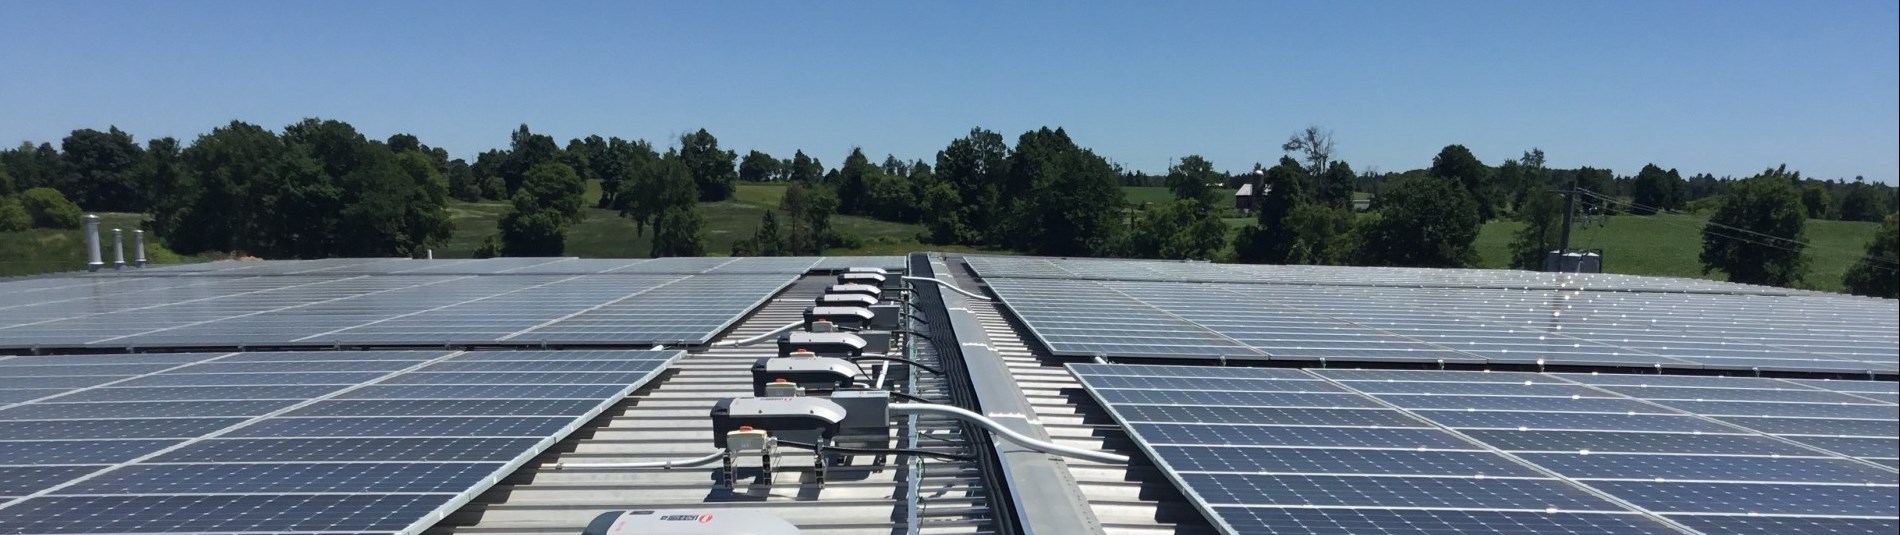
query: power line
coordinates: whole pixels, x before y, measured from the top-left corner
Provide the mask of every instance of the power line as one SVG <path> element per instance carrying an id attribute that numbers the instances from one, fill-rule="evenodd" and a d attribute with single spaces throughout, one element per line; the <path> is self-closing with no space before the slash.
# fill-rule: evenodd
<path id="1" fill-rule="evenodd" d="M 1739 231 L 1748 235 L 1759 235 L 1759 237 L 1767 237 L 1767 239 L 1777 239 L 1777 241 L 1783 241 L 1811 249 L 1834 250 L 1837 252 L 1847 252 L 1847 254 L 1852 254 L 1879 264 L 1885 264 L 1885 266 L 1877 266 L 1877 268 L 1886 268 L 1890 271 L 1900 265 L 1896 260 L 1890 260 L 1862 252 L 1854 252 L 1854 250 L 1844 249 L 1839 249 L 1839 247 L 1823 247 L 1788 237 L 1781 237 L 1772 233 L 1761 233 L 1761 231 L 1747 230 L 1738 226 L 1728 226 L 1719 222 L 1703 222 L 1708 226 L 1713 226 L 1722 230 Z M 1682 217 L 1683 212 L 1673 211 L 1669 209 L 1659 209 L 1659 207 L 1651 207 L 1623 199 L 1619 199 L 1595 192 L 1591 192 L 1582 188 L 1577 188 L 1577 192 L 1607 201 L 1635 209 L 1643 209 L 1650 212 L 1663 212 L 1663 214 L 1677 214 Z M 1754 245 L 1761 245 L 1761 247 L 1773 247 L 1773 249 L 1788 250 L 1788 252 L 1802 252 L 1798 249 L 1789 249 L 1773 243 L 1763 243 L 1735 235 L 1728 235 L 1717 230 L 1715 235 L 1721 235 L 1721 237 L 1726 237 Z M 1677 223 L 1669 220 L 1662 220 L 1671 224 Z M 1625 211 L 1633 215 L 1635 211 Z"/>
<path id="2" fill-rule="evenodd" d="M 1772 235 L 1706 220 L 1705 225 L 1722 229 L 1786 242 L 1809 248 L 1847 253 L 1877 263 L 1874 267 L 1889 271 L 1900 271 L 1900 262 L 1888 259 L 1833 247 L 1822 247 L 1807 242 Z M 1606 196 L 1596 192 L 1579 188 L 1580 193 L 1609 202 L 1650 211 L 1656 213 L 1666 213 L 1676 215 L 1688 215 L 1681 212 L 1650 206 Z M 1773 243 L 1758 241 L 1739 235 L 1710 230 L 1706 227 L 1698 229 L 1719 237 L 1795 253 L 1803 253 L 1802 249 L 1789 247 Z M 1693 226 L 1665 219 L 1658 219 L 1667 224 L 1686 227 Z"/>

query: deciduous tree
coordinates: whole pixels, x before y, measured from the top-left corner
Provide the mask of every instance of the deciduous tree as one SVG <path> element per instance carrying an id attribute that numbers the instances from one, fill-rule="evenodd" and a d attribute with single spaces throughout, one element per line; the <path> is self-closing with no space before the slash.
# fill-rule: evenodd
<path id="1" fill-rule="evenodd" d="M 1792 287 L 1804 277 L 1808 259 L 1804 256 L 1806 216 L 1795 184 L 1800 175 L 1787 171 L 1785 165 L 1734 183 L 1702 231 L 1702 251 L 1700 255 L 1704 273 L 1721 270 L 1731 282 Z"/>
<path id="2" fill-rule="evenodd" d="M 1860 295 L 1889 298 L 1900 298 L 1900 221 L 1893 215 L 1888 215 L 1866 248 L 1864 256 L 1853 263 L 1844 275 L 1843 283 L 1848 292 Z"/>

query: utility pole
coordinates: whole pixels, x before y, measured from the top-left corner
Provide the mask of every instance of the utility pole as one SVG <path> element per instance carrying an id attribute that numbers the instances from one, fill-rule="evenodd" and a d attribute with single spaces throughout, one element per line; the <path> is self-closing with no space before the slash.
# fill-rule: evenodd
<path id="1" fill-rule="evenodd" d="M 1565 192 L 1563 224 L 1558 252 L 1561 266 L 1561 258 L 1568 253 L 1572 220 L 1574 209 L 1574 200 L 1577 192 L 1575 175 Z"/>

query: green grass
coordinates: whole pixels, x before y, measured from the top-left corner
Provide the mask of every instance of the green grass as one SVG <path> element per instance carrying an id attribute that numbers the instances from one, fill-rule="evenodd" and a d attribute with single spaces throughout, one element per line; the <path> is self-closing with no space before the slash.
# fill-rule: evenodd
<path id="1" fill-rule="evenodd" d="M 84 270 L 88 259 L 82 230 L 29 229 L 15 232 L 0 232 L 0 277 L 20 276 L 47 273 Z M 131 231 L 138 228 L 143 218 L 140 214 L 116 213 L 101 213 L 100 232 L 102 259 L 109 267 L 113 260 L 110 228 L 124 228 L 125 253 L 129 264 L 135 257 Z M 203 255 L 181 256 L 170 251 L 153 239 L 148 239 L 146 245 L 147 265 L 205 261 L 221 258 L 221 255 Z"/>
<path id="2" fill-rule="evenodd" d="M 635 223 L 611 210 L 591 208 L 599 194 L 597 184 L 589 182 L 584 220 L 570 227 L 564 255 L 595 258 L 645 258 L 651 249 L 652 232 L 650 228 L 637 235 Z M 700 210 L 706 222 L 703 233 L 709 255 L 728 255 L 733 242 L 753 235 L 766 210 L 776 210 L 784 194 L 785 184 L 739 184 L 733 199 L 714 203 L 700 203 Z M 890 222 L 855 216 L 833 216 L 832 225 L 840 232 L 857 238 L 865 246 L 855 249 L 835 248 L 825 251 L 830 255 L 885 255 L 927 250 L 966 250 L 924 245 L 915 239 L 923 229 L 919 225 Z M 498 234 L 496 224 L 507 203 L 496 201 L 473 203 L 451 201 L 450 210 L 457 227 L 448 244 L 434 251 L 438 258 L 470 258 L 487 236 Z M 783 229 L 784 212 L 779 212 Z"/>
<path id="3" fill-rule="evenodd" d="M 1146 203 L 1153 203 L 1157 204 L 1169 202 L 1174 200 L 1174 195 L 1167 187 L 1155 186 L 1122 186 L 1125 202 L 1135 205 Z M 1218 188 L 1217 191 L 1221 192 L 1221 198 L 1231 200 L 1237 190 L 1225 188 Z"/>
<path id="4" fill-rule="evenodd" d="M 1645 216 L 1618 215 L 1610 218 L 1606 225 L 1573 226 L 1571 245 L 1577 249 L 1603 249 L 1605 272 L 1721 280 L 1725 277 L 1720 272 L 1703 274 L 1699 257 L 1701 246 L 1700 229 L 1706 221 L 1706 215 L 1667 215 Z M 1878 227 L 1877 223 L 1810 220 L 1807 225 L 1809 270 L 1800 288 L 1837 292 L 1842 290 L 1841 278 L 1850 265 L 1861 256 Z M 1503 268 L 1508 266 L 1508 245 L 1522 224 L 1512 221 L 1491 221 L 1482 228 L 1474 246 L 1482 257 L 1478 267 Z"/>

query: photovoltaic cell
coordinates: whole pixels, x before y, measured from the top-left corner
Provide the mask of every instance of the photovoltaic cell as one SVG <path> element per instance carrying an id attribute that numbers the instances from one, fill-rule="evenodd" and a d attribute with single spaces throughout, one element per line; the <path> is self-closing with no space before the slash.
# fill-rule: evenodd
<path id="1" fill-rule="evenodd" d="M 66 390 L 0 409 L 0 507 L 0 533 L 416 532 L 446 513 L 443 508 L 479 492 L 656 375 L 683 351 L 509 351 L 503 360 L 489 354 L 438 351 L 255 355 L 226 353 L 164 356 L 165 368 L 147 366 L 134 357 L 118 357 L 109 364 L 36 360 L 33 366 L 151 373 L 109 387 Z M 479 378 L 479 384 L 405 385 L 406 378 Z M 418 372 L 431 363 L 451 369 L 494 369 L 490 371 Z M 367 395 L 343 400 L 342 393 Z"/>
<path id="2" fill-rule="evenodd" d="M 972 257 L 965 260 L 1046 349 L 1057 355 L 1318 362 L 1350 364 L 1397 362 L 1558 366 L 1593 369 L 1783 371 L 1894 375 L 1900 372 L 1900 309 L 1893 301 L 1695 280 L 1599 274 L 1549 274 L 1512 271 L 1199 264 L 1115 260 Z M 1868 392 L 1878 400 L 1900 399 L 1900 392 Z"/>
<path id="3" fill-rule="evenodd" d="M 1377 370 L 1272 370 L 1256 381 L 1288 384 L 1223 393 L 1238 372 L 1222 368 L 1072 364 L 1071 371 L 1153 460 L 1222 530 L 1231 533 L 1635 533 L 1674 532 L 1666 522 L 1721 527 L 1723 532 L 1764 533 L 1892 525 L 1900 486 L 1889 458 L 1897 444 L 1895 438 L 1800 434 L 1804 432 L 1880 433 L 1896 427 L 1892 419 L 1741 418 L 1708 416 L 1668 405 L 1687 391 L 1722 390 L 1713 399 L 1778 399 L 1832 391 L 1771 379 L 1699 378 L 1693 381 L 1657 381 L 1655 386 L 1620 386 L 1624 379 L 1596 376 L 1586 385 L 1559 374 Z M 1302 398 L 1234 397 L 1286 394 L 1364 399 L 1361 408 L 1315 408 Z M 1843 406 L 1813 401 L 1688 401 L 1697 404 L 1763 404 Z M 1297 394 L 1317 379 L 1337 389 L 1335 394 Z M 1644 393 L 1663 396 L 1662 401 L 1633 397 Z"/>

